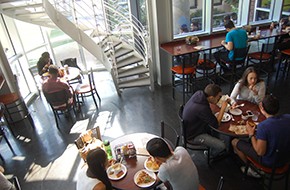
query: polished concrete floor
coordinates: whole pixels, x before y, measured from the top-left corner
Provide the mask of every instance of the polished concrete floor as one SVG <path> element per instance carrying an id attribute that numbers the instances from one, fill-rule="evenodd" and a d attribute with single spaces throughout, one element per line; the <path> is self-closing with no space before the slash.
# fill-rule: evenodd
<path id="1" fill-rule="evenodd" d="M 23 190 L 29 190 L 33 189 L 44 190 L 71 190 L 76 189 L 76 173 L 83 163 L 73 142 L 83 130 L 99 125 L 100 126 L 103 139 L 113 139 L 126 134 L 137 132 L 146 132 L 160 135 L 160 130 L 159 125 L 162 120 L 178 129 L 179 125 L 177 111 L 181 103 L 181 96 L 177 96 L 176 100 L 172 99 L 170 86 L 160 87 L 157 86 L 154 92 L 150 92 L 149 88 L 137 88 L 124 90 L 121 96 L 116 93 L 110 75 L 106 72 L 98 72 L 95 75 L 99 93 L 102 99 L 97 110 L 91 98 L 87 98 L 85 104 L 82 108 L 82 112 L 72 119 L 60 116 L 60 125 L 61 131 L 57 129 L 52 112 L 43 97 L 38 97 L 36 100 L 29 108 L 32 114 L 36 126 L 33 130 L 27 121 L 19 123 L 15 126 L 11 126 L 15 134 L 15 138 L 7 129 L 9 140 L 12 144 L 16 154 L 13 155 L 4 141 L 1 141 L 0 152 L 5 160 L 4 166 L 8 177 L 13 174 L 18 176 Z M 234 156 L 230 156 L 212 164 L 212 167 L 208 167 L 205 156 L 200 152 L 190 152 L 193 160 L 197 166 L 201 184 L 208 190 L 215 190 L 220 176 L 223 175 L 225 179 L 224 190 L 254 189 L 257 190 L 262 189 L 260 180 L 250 178 L 243 180 L 240 170 L 240 164 Z M 275 84 L 271 80 L 268 91 L 281 99 L 281 113 L 290 113 L 289 103 L 290 79 L 285 80 L 280 80 Z M 281 189 L 281 184 L 275 184 L 275 190 Z"/>

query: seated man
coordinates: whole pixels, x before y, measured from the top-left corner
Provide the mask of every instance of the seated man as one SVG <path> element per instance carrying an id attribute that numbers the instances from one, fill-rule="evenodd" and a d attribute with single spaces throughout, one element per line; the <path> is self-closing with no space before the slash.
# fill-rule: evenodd
<path id="1" fill-rule="evenodd" d="M 57 66 L 53 65 L 51 65 L 49 66 L 49 70 L 48 72 L 50 76 L 43 84 L 42 88 L 44 92 L 49 93 L 57 92 L 65 89 L 67 93 L 69 98 L 73 97 L 72 96 L 72 93 L 70 88 L 68 84 L 66 82 L 62 82 L 58 77 L 59 70 L 58 70 Z"/>
<path id="2" fill-rule="evenodd" d="M 218 128 L 223 116 L 225 110 L 228 104 L 227 101 L 224 101 L 217 117 L 213 114 L 210 107 L 210 103 L 215 104 L 219 101 L 222 95 L 222 90 L 218 85 L 214 84 L 208 84 L 203 92 L 200 90 L 193 94 L 189 101 L 185 104 L 183 112 L 183 118 L 186 129 L 187 135 L 187 139 L 192 141 L 197 144 L 205 145 L 211 148 L 211 155 L 209 156 L 215 157 L 221 155 L 225 150 L 225 144 L 219 139 L 212 136 L 208 133 L 209 129 L 209 125 L 215 128 Z"/>
<path id="3" fill-rule="evenodd" d="M 248 36 L 247 35 L 246 31 L 243 29 L 237 29 L 234 24 L 233 21 L 229 20 L 227 20 L 224 26 L 225 26 L 227 32 L 225 40 L 223 40 L 220 44 L 224 46 L 226 50 L 221 50 L 214 53 L 214 56 L 216 60 L 224 70 L 229 70 L 228 66 L 221 62 L 221 59 L 227 61 L 225 62 L 229 62 L 233 60 L 234 56 L 234 48 L 243 48 L 247 47 Z M 242 60 L 242 58 L 236 58 L 236 60 Z"/>
<path id="4" fill-rule="evenodd" d="M 156 161 L 160 165 L 158 174 L 157 175 L 157 180 L 161 180 L 163 182 L 169 183 L 174 190 L 198 190 L 199 184 L 198 171 L 189 154 L 183 147 L 178 147 L 172 152 L 169 147 L 167 143 L 161 138 L 154 138 L 149 140 L 146 146 L 146 148 L 149 153 Z"/>
<path id="5" fill-rule="evenodd" d="M 273 165 L 275 161 L 274 157 L 276 149 L 279 149 L 280 153 L 284 155 L 284 158 L 289 160 L 290 151 L 289 146 L 290 148 L 290 125 L 289 127 L 290 119 L 290 114 L 286 114 L 278 115 L 279 107 L 279 100 L 271 95 L 266 95 L 262 102 L 259 105 L 260 111 L 267 119 L 258 124 L 257 129 L 255 134 L 256 126 L 252 127 L 247 122 L 247 130 L 250 138 L 250 142 L 242 140 L 237 139 L 233 139 L 232 143 L 235 153 L 239 156 L 242 161 L 246 163 L 247 159 L 246 156 L 250 157 L 261 164 L 269 167 Z M 249 175 L 253 174 L 253 173 L 250 167 L 248 173 Z M 277 168 L 281 166 L 286 163 L 278 163 Z M 244 165 L 241 169 L 243 171 L 244 169 Z"/>

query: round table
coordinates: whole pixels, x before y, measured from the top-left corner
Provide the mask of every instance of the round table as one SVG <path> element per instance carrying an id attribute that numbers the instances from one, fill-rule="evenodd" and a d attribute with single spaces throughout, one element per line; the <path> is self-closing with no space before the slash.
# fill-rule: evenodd
<path id="1" fill-rule="evenodd" d="M 80 70 L 78 68 L 74 67 L 68 67 L 68 74 L 65 70 L 64 72 L 64 76 L 60 77 L 61 80 L 69 82 L 71 80 L 75 79 L 80 76 Z M 42 77 L 49 77 L 49 73 L 47 72 L 43 74 Z"/>
<path id="2" fill-rule="evenodd" d="M 249 136 L 247 134 L 243 134 L 239 135 L 231 131 L 229 131 L 229 128 L 231 124 L 238 124 L 237 122 L 242 120 L 241 115 L 237 115 L 237 116 L 230 114 L 233 116 L 234 120 L 230 120 L 227 122 L 221 122 L 220 126 L 217 129 L 212 127 L 212 129 L 218 132 L 219 133 L 234 137 L 245 137 Z M 239 107 L 239 109 L 241 109 L 244 115 L 248 110 L 254 112 L 256 111 L 260 113 L 259 117 L 257 121 L 258 122 L 260 122 L 266 119 L 266 117 L 261 113 L 260 112 L 259 106 L 256 104 L 248 101 L 242 100 L 240 100 L 236 103 L 240 104 L 244 103 L 244 105 L 243 107 Z M 220 108 L 215 104 L 211 104 L 210 106 L 213 112 L 214 113 L 219 112 Z M 247 120 L 251 120 L 249 117 Z"/>
<path id="3" fill-rule="evenodd" d="M 137 153 L 136 157 L 129 158 L 125 158 L 122 162 L 126 167 L 127 169 L 127 173 L 124 178 L 123 178 L 119 180 L 111 180 L 111 182 L 114 188 L 121 190 L 137 190 L 144 189 L 139 187 L 134 183 L 134 176 L 139 170 L 144 169 L 144 164 L 145 160 L 150 156 L 146 150 L 146 145 L 149 140 L 157 136 L 153 134 L 145 133 L 132 133 L 134 134 L 130 134 L 122 136 L 116 139 L 111 142 L 111 146 L 114 159 L 115 155 L 114 148 L 119 145 L 129 142 L 133 142 L 134 145 L 136 149 L 136 153 Z M 159 184 L 160 183 L 154 183 L 150 188 L 150 189 L 155 186 Z"/>

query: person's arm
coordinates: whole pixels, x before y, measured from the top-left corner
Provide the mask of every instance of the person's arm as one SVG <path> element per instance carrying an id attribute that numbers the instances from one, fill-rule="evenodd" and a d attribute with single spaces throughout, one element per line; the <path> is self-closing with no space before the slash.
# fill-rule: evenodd
<path id="1" fill-rule="evenodd" d="M 254 95 L 255 102 L 258 103 L 262 101 L 265 96 L 266 91 L 266 87 L 264 81 L 263 81 L 259 83 L 255 86 L 254 86 L 252 90 Z M 258 91 L 256 88 L 258 84 L 259 89 L 258 87 Z"/>
<path id="2" fill-rule="evenodd" d="M 248 123 L 247 121 L 246 128 L 249 135 L 250 140 L 254 149 L 259 156 L 263 156 L 266 153 L 267 143 L 265 140 L 257 139 L 255 136 L 255 130 L 256 126 L 253 127 L 248 124 Z"/>
<path id="3" fill-rule="evenodd" d="M 225 110 L 228 105 L 228 103 L 230 100 L 231 99 L 227 99 L 227 100 L 222 102 L 222 104 L 221 108 L 217 117 L 218 125 L 222 124 L 221 123 L 221 121 L 223 117 Z"/>
<path id="4" fill-rule="evenodd" d="M 230 98 L 236 102 L 233 103 L 236 103 L 237 98 L 238 94 L 239 96 L 241 83 L 238 81 L 234 87 L 230 95 Z"/>
<path id="5" fill-rule="evenodd" d="M 104 183 L 102 182 L 98 183 L 98 184 L 94 186 L 93 190 L 106 190 L 106 187 Z"/>
<path id="6" fill-rule="evenodd" d="M 233 50 L 233 46 L 234 48 L 233 43 L 232 41 L 227 42 L 227 43 L 223 40 L 221 43 L 226 49 L 230 51 Z"/>

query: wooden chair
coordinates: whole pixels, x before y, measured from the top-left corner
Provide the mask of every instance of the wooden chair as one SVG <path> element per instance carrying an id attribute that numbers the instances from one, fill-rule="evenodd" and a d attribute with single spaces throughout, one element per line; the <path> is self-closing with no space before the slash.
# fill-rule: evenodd
<path id="1" fill-rule="evenodd" d="M 269 167 L 262 165 L 251 158 L 247 156 L 247 162 L 245 170 L 244 175 L 246 178 L 249 167 L 250 167 L 262 176 L 263 183 L 265 187 L 269 190 L 273 189 L 272 188 L 272 184 L 274 180 L 281 180 L 285 178 L 285 190 L 289 189 L 288 188 L 289 168 L 290 159 L 288 155 L 287 156 L 280 154 L 278 148 L 275 152 L 275 162 L 272 167 Z M 268 179 L 269 183 L 268 185 L 264 182 Z M 278 166 L 279 163 L 285 163 L 281 165 L 283 166 Z"/>
<path id="2" fill-rule="evenodd" d="M 183 146 L 185 149 L 189 149 L 195 151 L 202 151 L 202 152 L 206 151 L 208 152 L 207 157 L 207 161 L 209 166 L 210 164 L 210 148 L 204 145 L 197 144 L 187 139 L 186 128 L 182 117 L 183 113 L 184 105 L 181 105 L 179 109 L 178 115 L 179 117 L 181 128 L 181 132 L 183 140 Z"/>
<path id="3" fill-rule="evenodd" d="M 244 71 L 244 67 L 245 61 L 247 57 L 250 46 L 249 44 L 247 47 L 243 48 L 235 48 L 234 51 L 234 56 L 232 61 L 224 60 L 222 59 L 220 60 L 223 64 L 231 66 L 229 67 L 231 68 L 227 71 L 226 69 L 223 69 L 224 73 L 222 75 L 222 72 L 219 72 L 219 79 L 220 79 L 230 84 L 230 88 L 229 91 L 230 93 L 232 89 L 234 85 L 234 84 L 239 77 L 240 79 L 240 75 L 242 75 L 238 73 L 238 68 L 243 71 Z"/>
<path id="4" fill-rule="evenodd" d="M 96 87 L 93 73 L 92 68 L 91 68 L 88 74 L 88 78 L 89 82 L 87 83 L 83 83 L 78 85 L 75 91 L 75 94 L 76 96 L 79 109 L 80 109 L 81 106 L 79 105 L 85 100 L 82 98 L 92 96 L 94 102 L 97 109 L 98 109 L 98 105 L 95 98 L 95 95 L 97 95 L 100 103 L 101 101 L 101 99 L 97 91 Z M 82 101 L 80 101 L 80 96 L 82 99 Z"/>
<path id="5" fill-rule="evenodd" d="M 196 76 L 196 70 L 195 65 L 197 65 L 198 57 L 199 59 L 199 54 L 195 54 L 193 55 L 181 56 L 177 58 L 177 59 L 180 64 L 172 67 L 171 69 L 172 75 L 172 96 L 174 100 L 175 98 L 175 90 L 177 87 L 182 85 L 183 89 L 182 91 L 183 95 L 183 101 L 185 101 L 185 93 L 192 93 L 192 91 L 195 85 L 194 84 Z"/>
<path id="6" fill-rule="evenodd" d="M 59 115 L 64 114 L 68 114 L 72 109 L 75 115 L 76 115 L 75 106 L 75 102 L 74 95 L 72 95 L 71 99 L 68 95 L 67 91 L 65 89 L 60 91 L 49 93 L 43 91 L 44 95 L 52 110 L 54 115 L 56 124 L 58 129 L 59 129 L 59 125 L 58 121 Z"/>
<path id="7" fill-rule="evenodd" d="M 206 85 L 209 83 L 214 83 L 216 80 L 216 64 L 212 61 L 211 60 L 206 58 L 207 53 L 206 55 L 204 52 L 203 59 L 199 59 L 196 66 L 196 70 L 197 80 L 199 74 L 203 80 L 205 79 L 209 82 Z M 204 89 L 204 88 L 205 87 L 201 88 Z"/>
<path id="8" fill-rule="evenodd" d="M 171 126 L 164 123 L 164 121 L 161 121 L 161 137 L 167 141 L 170 145 L 173 151 L 179 144 L 179 141 L 180 137 L 176 130 Z"/>

